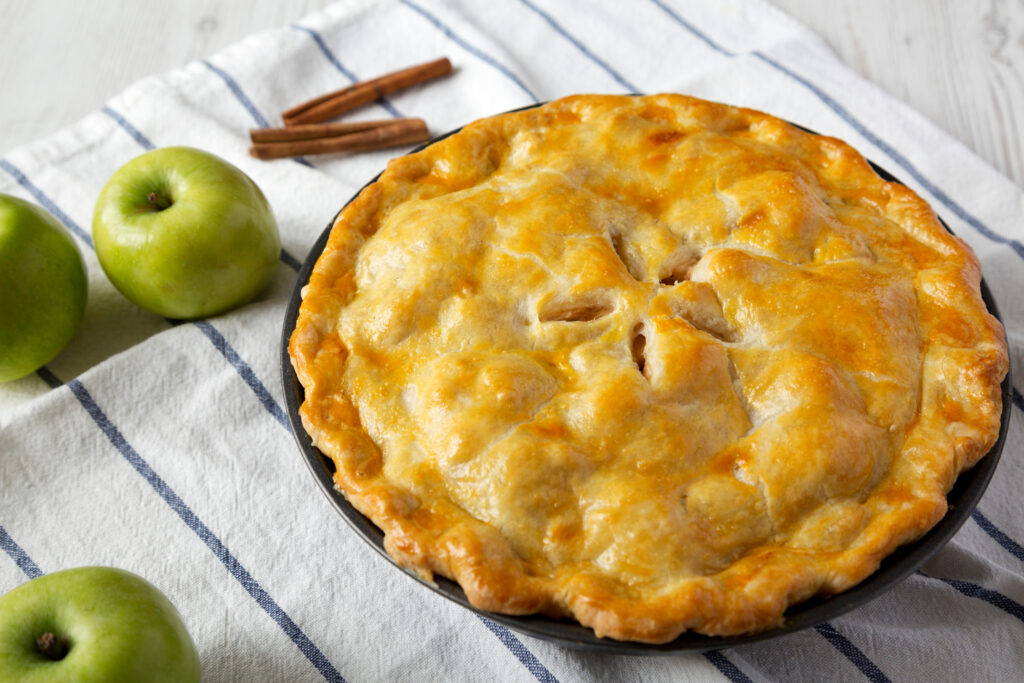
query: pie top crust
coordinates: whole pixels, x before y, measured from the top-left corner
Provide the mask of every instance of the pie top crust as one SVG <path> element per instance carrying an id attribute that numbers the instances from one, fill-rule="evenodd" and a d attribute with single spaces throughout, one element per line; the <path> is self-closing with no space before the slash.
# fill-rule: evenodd
<path id="1" fill-rule="evenodd" d="M 678 95 L 569 97 L 537 108 L 482 119 L 417 153 L 396 159 L 340 213 L 306 288 L 289 351 L 306 396 L 300 414 L 314 445 L 334 461 L 336 488 L 385 532 L 385 548 L 396 561 L 428 578 L 437 573 L 457 580 L 474 606 L 503 613 L 572 616 L 603 637 L 666 643 L 687 629 L 714 636 L 747 633 L 778 626 L 788 605 L 814 595 L 841 592 L 867 577 L 895 547 L 918 538 L 943 517 L 951 483 L 990 449 L 998 431 L 1007 358 L 1003 330 L 980 299 L 980 265 L 967 245 L 944 230 L 929 206 L 908 188 L 881 180 L 855 150 L 839 140 L 806 133 L 770 115 Z"/>

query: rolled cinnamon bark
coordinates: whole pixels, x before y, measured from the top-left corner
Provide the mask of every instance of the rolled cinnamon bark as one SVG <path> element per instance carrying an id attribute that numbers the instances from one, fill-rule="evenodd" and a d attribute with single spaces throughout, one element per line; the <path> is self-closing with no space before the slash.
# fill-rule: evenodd
<path id="1" fill-rule="evenodd" d="M 451 73 L 452 67 L 447 57 L 436 60 L 387 74 L 370 80 L 358 82 L 340 90 L 326 94 L 291 108 L 282 113 L 282 118 L 287 126 L 320 122 L 401 89 L 414 85 Z"/>
<path id="2" fill-rule="evenodd" d="M 373 150 L 425 141 L 430 138 L 425 122 L 420 118 L 411 119 L 400 119 L 386 125 L 347 134 L 309 139 L 302 139 L 278 141 L 254 141 L 249 154 L 260 159 L 273 159 L 298 156 Z"/>
<path id="3" fill-rule="evenodd" d="M 336 137 L 386 126 L 401 121 L 413 120 L 402 118 L 341 123 L 319 124 L 305 124 L 276 128 L 262 128 L 249 130 L 252 142 L 285 142 Z"/>

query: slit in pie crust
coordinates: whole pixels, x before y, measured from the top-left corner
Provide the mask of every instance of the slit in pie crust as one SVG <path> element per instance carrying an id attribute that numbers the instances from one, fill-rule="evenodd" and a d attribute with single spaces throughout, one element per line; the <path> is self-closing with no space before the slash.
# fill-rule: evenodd
<path id="1" fill-rule="evenodd" d="M 980 264 L 964 242 L 945 231 L 928 205 L 908 188 L 880 179 L 856 150 L 839 140 L 807 133 L 765 113 L 667 94 L 650 96 L 579 96 L 481 120 L 415 154 L 397 158 L 341 212 L 308 282 L 289 350 L 306 398 L 299 412 L 314 445 L 335 462 L 335 486 L 385 533 L 385 548 L 397 562 L 427 578 L 438 574 L 457 580 L 474 606 L 503 613 L 572 616 L 601 636 L 654 643 L 670 641 L 684 631 L 735 636 L 779 626 L 787 606 L 817 594 L 835 594 L 863 580 L 898 546 L 917 539 L 941 519 L 956 475 L 985 455 L 997 437 L 1001 407 L 1000 384 L 1008 365 L 1003 330 L 980 299 Z"/>

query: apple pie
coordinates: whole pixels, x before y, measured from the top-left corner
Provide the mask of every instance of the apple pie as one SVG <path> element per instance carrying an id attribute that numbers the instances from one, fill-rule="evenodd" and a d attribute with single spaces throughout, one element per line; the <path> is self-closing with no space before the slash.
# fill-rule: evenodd
<path id="1" fill-rule="evenodd" d="M 710 635 L 748 634 L 780 625 L 787 606 L 814 595 L 838 593 L 862 581 L 895 549 L 922 536 L 944 516 L 952 482 L 991 448 L 999 430 L 1002 380 L 1009 368 L 1003 330 L 981 299 L 979 262 L 966 244 L 946 231 L 926 202 L 905 186 L 882 180 L 859 153 L 840 140 L 805 132 L 771 115 L 673 94 L 647 96 L 577 96 L 480 120 L 416 153 L 396 159 L 340 213 L 307 284 L 289 350 L 306 397 L 299 413 L 314 445 L 335 462 L 335 486 L 385 533 L 385 547 L 396 562 L 428 579 L 438 574 L 459 582 L 472 604 L 487 611 L 572 617 L 602 636 L 657 644 L 688 630 Z"/>

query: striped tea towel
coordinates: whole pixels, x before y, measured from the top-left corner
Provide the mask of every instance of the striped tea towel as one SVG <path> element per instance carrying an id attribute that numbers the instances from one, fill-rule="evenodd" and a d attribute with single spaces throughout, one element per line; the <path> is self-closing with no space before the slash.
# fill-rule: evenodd
<path id="1" fill-rule="evenodd" d="M 639 680 L 651 681 L 1020 680 L 1024 669 L 1024 524 L 1018 497 L 1024 488 L 1024 401 L 1016 388 L 1008 441 L 995 477 L 973 518 L 931 562 L 881 599 L 825 625 L 767 642 L 701 654 L 640 658 L 582 654 L 514 633 L 436 596 L 395 569 L 352 532 L 317 489 L 298 452 L 284 416 L 278 364 L 282 316 L 302 259 L 337 209 L 395 153 L 259 162 L 247 156 L 247 128 L 280 124 L 279 112 L 296 103 L 361 79 L 447 54 L 455 65 L 454 75 L 363 108 L 353 117 L 422 116 L 437 134 L 486 115 L 576 92 L 679 92 L 764 110 L 848 141 L 919 191 L 977 252 L 1007 326 L 1015 366 L 1024 368 L 1024 197 L 1021 191 L 935 127 L 845 68 L 816 36 L 760 0 L 603 0 L 581 3 L 565 0 L 345 0 L 294 25 L 256 35 L 209 58 L 137 83 L 77 124 L 0 158 L 0 190 L 38 202 L 58 217 L 76 237 L 89 270 L 90 298 L 82 328 L 68 349 L 38 374 L 0 388 L 0 592 L 43 572 L 89 564 L 117 565 L 148 577 L 178 605 L 198 645 L 207 681 L 401 680 L 544 681 Z M 174 144 L 194 145 L 233 161 L 262 186 L 279 219 L 284 247 L 275 279 L 258 301 L 219 317 L 176 325 L 135 308 L 111 287 L 97 263 L 89 235 L 93 204 L 103 183 L 120 165 L 149 148 Z"/>

